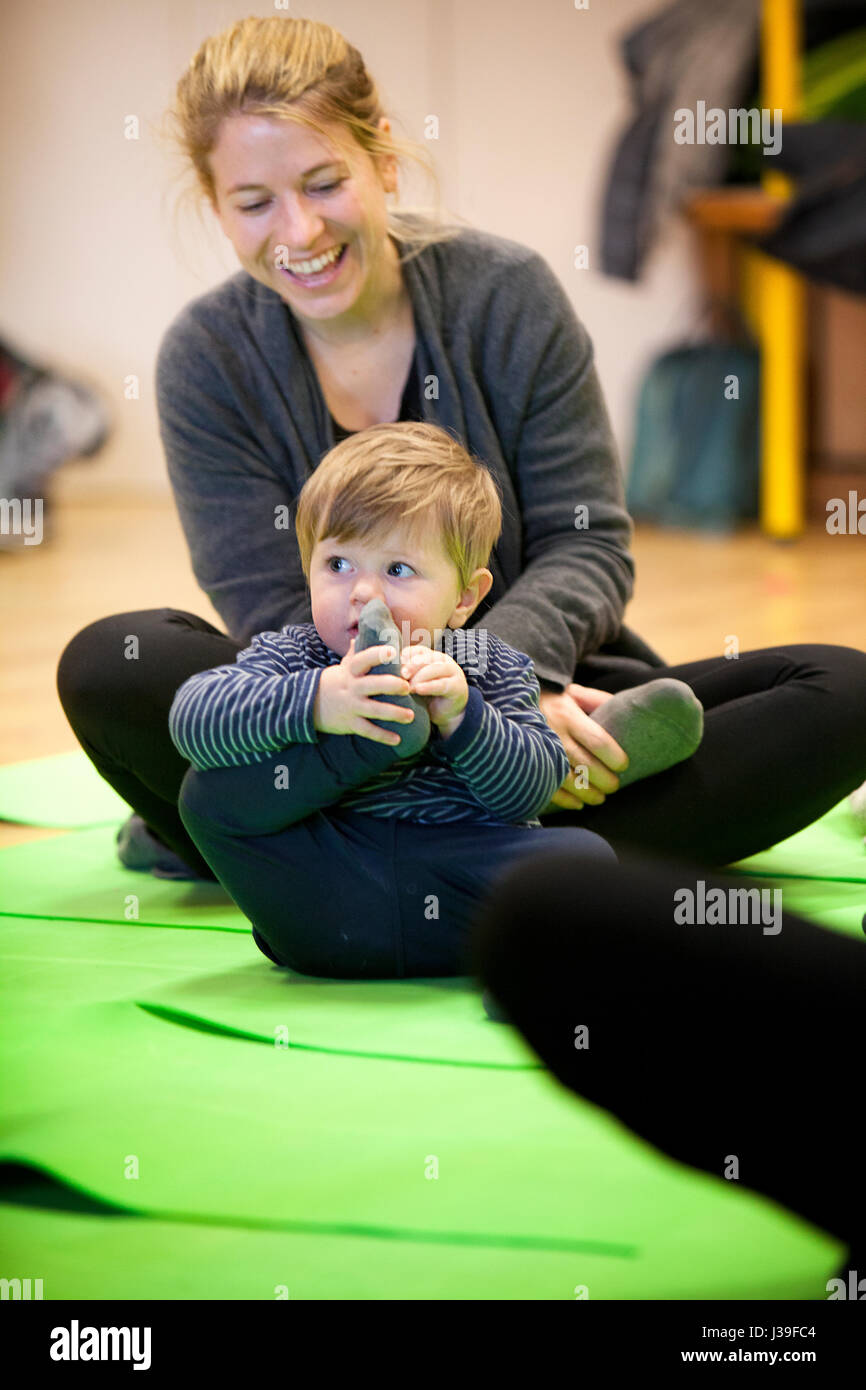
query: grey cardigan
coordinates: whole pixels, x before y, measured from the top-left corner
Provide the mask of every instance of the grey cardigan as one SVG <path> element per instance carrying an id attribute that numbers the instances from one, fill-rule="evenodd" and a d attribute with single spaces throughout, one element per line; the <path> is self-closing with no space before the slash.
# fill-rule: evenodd
<path id="1" fill-rule="evenodd" d="M 539 253 L 501 236 L 466 227 L 455 239 L 427 247 L 402 267 L 415 315 L 417 371 L 424 418 L 453 430 L 490 469 L 503 497 L 503 529 L 489 564 L 495 584 L 471 619 L 532 659 L 539 681 L 560 689 L 574 679 L 576 664 L 601 648 L 661 665 L 660 659 L 621 623 L 634 583 L 631 534 L 619 466 L 588 337 L 558 279 Z M 310 602 L 293 527 L 277 529 L 275 509 L 288 506 L 293 523 L 295 497 L 326 451 L 335 445 L 332 421 L 294 317 L 281 297 L 242 270 L 185 306 L 169 325 L 159 346 L 155 374 L 159 424 L 170 479 L 195 574 L 232 636 L 246 644 L 254 634 L 312 620 Z"/>

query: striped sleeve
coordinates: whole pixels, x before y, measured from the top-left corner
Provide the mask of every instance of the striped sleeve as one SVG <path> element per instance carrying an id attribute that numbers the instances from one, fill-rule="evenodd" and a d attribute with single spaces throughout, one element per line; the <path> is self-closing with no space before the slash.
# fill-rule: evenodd
<path id="1" fill-rule="evenodd" d="M 501 654 L 494 660 L 491 680 L 485 682 L 486 692 L 471 682 L 463 720 L 451 737 L 430 744 L 432 754 L 451 768 L 470 789 L 479 802 L 505 822 L 519 822 L 534 816 L 547 805 L 568 774 L 569 764 L 564 745 L 544 719 L 539 706 L 539 686 L 530 658 L 512 650 L 518 661 L 506 663 Z"/>
<path id="2" fill-rule="evenodd" d="M 250 646 L 238 653 L 235 662 L 193 674 L 177 690 L 168 716 L 169 731 L 174 745 L 196 770 L 235 766 L 257 761 L 291 743 L 311 743 L 319 741 L 313 722 L 314 703 L 323 667 L 307 666 L 303 640 L 288 627 L 280 633 L 266 632 L 253 637 Z"/>

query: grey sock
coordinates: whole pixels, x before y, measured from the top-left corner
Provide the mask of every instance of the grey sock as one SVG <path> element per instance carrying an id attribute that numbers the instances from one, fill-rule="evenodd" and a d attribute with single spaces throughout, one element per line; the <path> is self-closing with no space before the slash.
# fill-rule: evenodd
<path id="1" fill-rule="evenodd" d="M 394 647 L 396 654 L 395 661 L 371 667 L 370 674 L 400 674 L 402 644 L 400 634 L 388 607 L 382 600 L 374 599 L 366 604 L 359 615 L 358 636 L 355 643 L 355 651 L 361 651 L 373 646 L 388 643 Z M 380 694 L 371 697 L 382 702 L 412 708 L 415 712 L 413 723 L 405 724 L 382 720 L 372 720 L 376 725 L 399 733 L 401 740 L 399 750 L 395 744 L 395 750 L 401 758 L 414 755 L 427 744 L 430 734 L 430 721 L 427 709 L 421 698 L 413 695 Z"/>
<path id="2" fill-rule="evenodd" d="M 617 693 L 598 707 L 591 717 L 611 734 L 630 758 L 627 770 L 618 774 L 621 787 L 664 770 L 692 755 L 701 742 L 703 730 L 703 707 L 688 685 L 673 678 L 660 678 Z"/>

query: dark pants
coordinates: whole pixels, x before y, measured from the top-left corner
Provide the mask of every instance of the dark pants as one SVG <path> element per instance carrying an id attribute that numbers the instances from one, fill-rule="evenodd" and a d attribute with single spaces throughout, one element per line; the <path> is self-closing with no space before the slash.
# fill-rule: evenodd
<path id="1" fill-rule="evenodd" d="M 592 830 L 613 845 L 721 867 L 767 848 L 813 822 L 866 779 L 866 653 L 845 646 L 797 644 L 663 667 L 596 655 L 575 669 L 575 682 L 613 692 L 667 675 L 686 681 L 705 707 L 704 737 L 694 756 L 675 767 L 609 795 L 603 805 L 542 817 L 548 827 L 579 826 Z M 167 715 L 177 688 L 193 673 L 233 661 L 242 645 L 197 616 L 169 608 L 114 615 L 88 625 L 69 642 L 59 662 L 58 691 L 70 724 L 98 771 L 179 857 L 205 876 L 213 875 L 181 821 L 177 801 L 187 765 L 168 737 Z"/>
<path id="2" fill-rule="evenodd" d="M 376 978 L 452 976 L 468 974 L 471 924 L 479 905 L 499 876 L 524 857 L 557 847 L 577 863 L 598 857 L 615 861 L 615 854 L 602 839 L 586 829 L 479 825 L 469 822 L 429 825 L 359 813 L 338 805 L 339 796 L 373 776 L 372 763 L 394 762 L 393 749 L 356 736 L 323 735 L 318 744 L 293 745 L 261 761 L 240 767 L 186 772 L 179 799 L 181 818 L 205 859 L 253 925 L 256 943 L 273 961 L 304 973 L 335 978 Z"/>
<path id="3" fill-rule="evenodd" d="M 863 941 L 827 930 L 783 910 L 781 931 L 769 932 L 740 910 L 737 925 L 677 924 L 683 920 L 684 887 L 696 895 L 739 884 L 734 876 L 709 874 L 670 860 L 651 859 L 629 851 L 616 864 L 575 862 L 561 851 L 513 868 L 492 889 L 473 927 L 473 968 L 560 1083 L 606 1110 L 673 1158 L 770 1196 L 853 1246 L 849 1264 L 866 1277 L 866 1190 L 862 1168 L 861 1109 L 855 1098 L 862 1084 L 863 1000 L 866 993 L 866 946 Z"/>

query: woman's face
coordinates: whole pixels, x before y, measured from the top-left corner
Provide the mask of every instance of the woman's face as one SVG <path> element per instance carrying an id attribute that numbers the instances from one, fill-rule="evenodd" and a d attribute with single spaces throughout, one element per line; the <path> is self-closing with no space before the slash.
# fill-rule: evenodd
<path id="1" fill-rule="evenodd" d="M 217 199 L 216 214 L 245 271 L 281 296 L 301 321 L 344 319 L 346 323 L 376 317 L 373 307 L 390 280 L 397 258 L 396 249 L 388 237 L 385 193 L 395 187 L 396 170 L 391 162 L 380 179 L 372 158 L 358 146 L 353 147 L 350 166 L 338 148 L 302 125 L 259 116 L 239 115 L 224 120 L 211 160 Z M 288 263 L 308 261 L 339 247 L 346 247 L 339 261 L 305 283 L 283 267 Z M 385 117 L 379 128 L 390 128 Z"/>

